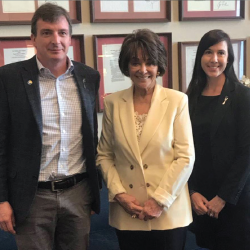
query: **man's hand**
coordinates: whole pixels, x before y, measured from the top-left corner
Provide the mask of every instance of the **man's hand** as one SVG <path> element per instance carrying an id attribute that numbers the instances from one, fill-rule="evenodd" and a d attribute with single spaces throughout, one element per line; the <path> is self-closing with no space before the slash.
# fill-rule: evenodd
<path id="1" fill-rule="evenodd" d="M 198 215 L 202 215 L 206 214 L 208 210 L 206 206 L 206 205 L 208 202 L 208 201 L 204 196 L 197 192 L 196 192 L 191 195 L 191 199 L 192 207 L 196 214 Z"/>
<path id="2" fill-rule="evenodd" d="M 16 233 L 13 227 L 15 226 L 15 221 L 13 211 L 9 203 L 10 202 L 2 202 L 4 203 L 0 203 L 0 228 L 5 231 L 8 232 L 13 233 L 11 234 L 16 234 Z"/>
<path id="3" fill-rule="evenodd" d="M 206 204 L 207 209 L 207 213 L 208 215 L 217 219 L 218 219 L 218 216 L 221 211 L 224 207 L 226 203 L 225 201 L 218 196 L 216 196 Z"/>
<path id="4" fill-rule="evenodd" d="M 144 205 L 143 210 L 139 216 L 139 219 L 144 219 L 145 221 L 149 219 L 152 219 L 160 217 L 160 214 L 161 216 L 163 210 L 163 206 L 161 206 L 152 198 L 151 198 L 145 202 Z"/>
<path id="5" fill-rule="evenodd" d="M 138 217 L 141 212 L 143 209 L 140 205 L 139 201 L 134 197 L 130 195 L 125 193 L 120 193 L 122 194 L 117 194 L 114 199 L 124 208 L 124 210 L 132 216 L 132 215 L 136 215 Z"/>

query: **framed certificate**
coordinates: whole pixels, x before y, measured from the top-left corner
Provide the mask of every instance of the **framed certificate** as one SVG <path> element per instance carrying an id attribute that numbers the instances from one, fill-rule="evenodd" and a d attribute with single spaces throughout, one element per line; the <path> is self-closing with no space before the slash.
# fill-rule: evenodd
<path id="1" fill-rule="evenodd" d="M 106 95 L 131 87 L 131 82 L 130 78 L 123 75 L 119 69 L 118 60 L 119 55 L 121 46 L 123 41 L 126 36 L 125 34 L 120 35 L 93 35 L 94 44 L 95 68 L 99 71 L 101 76 L 99 92 L 99 97 L 98 110 L 100 113 L 103 109 L 103 99 Z M 161 77 L 157 77 L 157 83 L 165 87 L 172 88 L 172 33 L 158 33 L 161 40 L 164 44 L 167 52 L 167 68 L 165 74 Z"/>
<path id="2" fill-rule="evenodd" d="M 6 65 L 7 64 L 25 60 L 29 59 L 32 57 L 36 54 L 36 50 L 33 46 L 32 42 L 29 37 L 1 37 L 0 40 L 0 66 Z M 73 35 L 72 37 L 71 46 L 70 46 L 68 51 L 68 55 L 71 60 L 73 60 L 85 63 L 84 44 L 84 36 L 82 35 Z"/>
<path id="3" fill-rule="evenodd" d="M 178 54 L 179 60 L 178 58 L 179 70 L 179 90 L 185 92 L 186 92 L 187 89 L 192 77 L 194 64 L 195 63 L 196 53 L 198 46 L 198 42 L 179 42 L 178 45 Z M 245 75 L 246 69 L 246 40 L 244 39 L 231 39 L 232 43 L 234 52 L 234 68 L 236 75 L 240 81 L 241 78 L 242 80 L 242 76 Z"/>
<path id="4" fill-rule="evenodd" d="M 0 3 L 0 25 L 7 25 L 30 24 L 34 13 L 38 7 L 46 2 L 51 2 L 57 4 L 62 7 L 68 11 L 73 23 L 80 23 L 82 19 L 81 18 L 81 1 L 65 0 L 61 1 L 40 0 L 20 0 L 16 1 L 6 0 L 1 0 Z"/>
<path id="5" fill-rule="evenodd" d="M 219 19 L 244 19 L 245 15 L 245 1 L 235 0 L 224 1 L 206 0 L 207 1 L 201 0 L 186 0 L 182 1 L 179 1 L 179 20 L 182 21 L 196 20 Z"/>
<path id="6" fill-rule="evenodd" d="M 91 22 L 97 23 L 99 22 L 103 23 L 104 22 L 116 22 L 114 23 L 120 22 L 124 23 L 125 22 L 167 22 L 171 21 L 171 1 L 151 0 L 123 0 L 119 1 L 115 0 L 96 0 L 90 2 Z"/>

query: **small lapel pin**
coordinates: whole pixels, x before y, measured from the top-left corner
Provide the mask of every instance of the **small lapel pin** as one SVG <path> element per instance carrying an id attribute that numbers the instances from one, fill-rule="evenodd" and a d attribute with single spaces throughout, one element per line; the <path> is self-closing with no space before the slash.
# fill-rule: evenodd
<path id="1" fill-rule="evenodd" d="M 86 81 L 85 77 L 82 81 L 85 89 L 86 89 L 86 84 L 85 86 Z"/>
<path id="2" fill-rule="evenodd" d="M 222 105 L 226 105 L 225 104 L 228 99 L 228 96 L 226 96 L 222 104 Z"/>
<path id="3" fill-rule="evenodd" d="M 28 84 L 29 85 L 33 84 L 32 80 L 30 80 L 27 82 Z"/>

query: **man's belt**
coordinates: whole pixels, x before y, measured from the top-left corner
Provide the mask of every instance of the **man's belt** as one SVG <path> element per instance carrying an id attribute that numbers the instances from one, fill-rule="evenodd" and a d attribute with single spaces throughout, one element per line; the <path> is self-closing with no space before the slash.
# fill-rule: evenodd
<path id="1" fill-rule="evenodd" d="M 70 177 L 59 180 L 43 182 L 39 182 L 38 184 L 38 188 L 45 189 L 49 189 L 52 191 L 57 191 L 66 189 L 72 187 L 81 181 L 86 178 L 88 178 L 88 174 L 86 173 L 80 173 L 82 174 L 77 174 Z"/>

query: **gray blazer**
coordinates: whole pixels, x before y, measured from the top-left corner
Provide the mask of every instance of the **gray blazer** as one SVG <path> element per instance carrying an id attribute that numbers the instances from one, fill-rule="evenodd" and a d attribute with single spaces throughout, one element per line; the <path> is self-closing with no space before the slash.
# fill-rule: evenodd
<path id="1" fill-rule="evenodd" d="M 22 222 L 27 216 L 37 189 L 40 166 L 42 146 L 42 133 L 43 129 L 41 105 L 36 58 L 35 56 L 25 61 L 7 65 L 0 68 L 0 202 L 5 201 L 9 201 L 14 211 L 16 223 Z M 74 66 L 73 73 L 80 93 L 82 110 L 82 126 L 84 153 L 86 160 L 86 165 L 89 176 L 89 182 L 93 195 L 93 200 L 92 209 L 99 214 L 100 206 L 99 187 L 98 176 L 95 163 L 95 159 L 97 142 L 97 120 L 95 107 L 100 77 L 98 72 L 91 68 L 79 62 L 73 62 Z"/>

